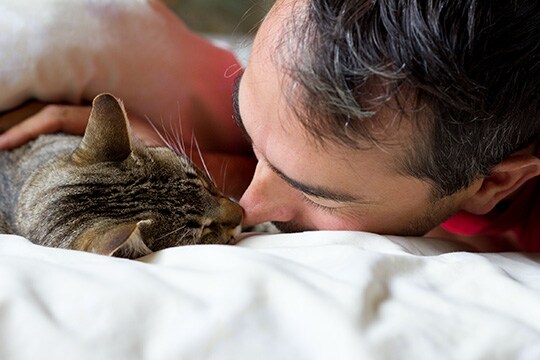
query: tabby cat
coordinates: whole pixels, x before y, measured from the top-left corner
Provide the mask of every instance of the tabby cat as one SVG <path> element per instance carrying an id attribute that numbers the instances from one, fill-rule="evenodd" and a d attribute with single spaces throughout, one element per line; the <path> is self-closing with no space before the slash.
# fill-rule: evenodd
<path id="1" fill-rule="evenodd" d="M 185 244 L 232 243 L 239 230 L 242 217 L 241 207 L 219 193 L 211 181 L 184 156 L 164 147 L 145 147 L 131 136 L 126 114 L 121 103 L 110 94 L 101 94 L 94 99 L 91 113 L 84 137 L 59 134 L 43 135 L 36 140 L 18 149 L 0 152 L 0 232 L 21 235 L 40 245 L 80 250 L 107 255 L 134 258 L 165 248 Z"/>

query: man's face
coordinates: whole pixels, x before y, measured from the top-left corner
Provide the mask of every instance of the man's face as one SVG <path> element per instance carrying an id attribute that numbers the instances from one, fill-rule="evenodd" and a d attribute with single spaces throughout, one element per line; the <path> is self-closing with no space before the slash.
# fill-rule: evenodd
<path id="1" fill-rule="evenodd" d="M 430 187 L 428 183 L 398 174 L 395 169 L 393 159 L 404 151 L 410 135 L 410 129 L 403 121 L 398 129 L 388 128 L 388 135 L 397 145 L 386 148 L 372 147 L 367 150 L 350 149 L 336 144 L 328 144 L 323 147 L 313 141 L 290 109 L 290 104 L 281 90 L 283 76 L 271 56 L 287 14 L 286 5 L 278 2 L 263 23 L 255 40 L 252 54 L 237 90 L 238 110 L 237 119 L 251 142 L 258 161 L 254 178 L 239 202 L 245 210 L 245 224 L 254 224 L 271 220 L 285 231 L 293 231 L 314 229 L 329 230 L 358 230 L 386 234 L 409 235 L 420 235 L 430 230 L 458 210 L 459 197 L 451 197 L 433 204 L 430 200 Z M 379 111 L 377 115 L 383 124 L 385 117 L 396 117 L 390 108 Z"/>

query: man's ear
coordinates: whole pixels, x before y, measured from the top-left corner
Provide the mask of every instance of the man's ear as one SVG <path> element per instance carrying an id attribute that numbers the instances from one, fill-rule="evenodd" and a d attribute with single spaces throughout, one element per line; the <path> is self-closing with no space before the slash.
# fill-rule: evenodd
<path id="1" fill-rule="evenodd" d="M 540 159 L 532 155 L 520 154 L 514 154 L 504 160 L 493 168 L 490 174 L 481 180 L 477 190 L 468 198 L 462 203 L 462 209 L 471 213 L 481 215 L 489 212 L 502 200 L 520 188 L 526 182 L 536 176 L 540 175 Z"/>

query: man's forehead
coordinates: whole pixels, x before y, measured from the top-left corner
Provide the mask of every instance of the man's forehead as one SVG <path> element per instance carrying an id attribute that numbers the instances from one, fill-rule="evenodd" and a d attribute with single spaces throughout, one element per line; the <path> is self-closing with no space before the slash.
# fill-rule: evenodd
<path id="1" fill-rule="evenodd" d="M 397 155 L 410 148 L 415 127 L 412 120 L 401 109 L 402 105 L 393 100 L 388 101 L 378 107 L 371 118 L 358 120 L 364 122 L 377 140 L 376 142 L 367 141 L 360 136 L 354 144 L 342 141 L 335 136 L 320 136 L 320 131 L 312 131 L 298 117 L 302 115 L 301 104 L 297 103 L 290 93 L 287 93 L 287 82 L 283 80 L 284 76 L 274 64 L 263 66 L 258 62 L 247 69 L 241 81 L 244 100 L 242 107 L 248 103 L 250 108 L 256 108 L 260 110 L 249 114 L 244 121 L 248 122 L 249 126 L 260 126 L 262 122 L 268 122 L 273 125 L 279 125 L 284 131 L 297 134 L 304 143 L 308 143 L 315 148 L 349 159 L 351 152 L 364 152 L 373 148 L 381 150 L 385 153 Z M 355 139 L 353 119 L 351 123 L 333 124 L 337 126 L 342 126 L 345 133 L 350 132 L 349 136 Z"/>
<path id="2" fill-rule="evenodd" d="M 298 9 L 307 1 L 303 0 L 278 0 L 271 8 L 263 20 L 257 32 L 253 46 L 252 52 L 262 52 L 267 56 L 271 55 L 280 45 L 284 39 L 291 39 L 285 35 L 288 31 L 289 25 L 293 11 L 297 14 Z"/>
<path id="3" fill-rule="evenodd" d="M 262 24 L 256 38 L 252 56 L 246 71 L 258 72 L 249 76 L 259 81 L 272 78 L 280 85 L 272 89 L 260 86 L 264 96 L 270 97 L 276 106 L 276 111 L 289 107 L 286 116 L 290 118 L 287 122 L 291 127 L 301 123 L 308 131 L 307 135 L 316 145 L 325 147 L 331 144 L 342 144 L 352 148 L 365 149 L 375 145 L 391 151 L 398 147 L 407 149 L 411 148 L 412 135 L 418 130 L 415 125 L 416 119 L 420 117 L 422 111 L 416 108 L 413 89 L 402 83 L 397 91 L 386 79 L 376 77 L 369 79 L 363 87 L 361 98 L 356 99 L 359 109 L 363 110 L 366 116 L 362 118 L 338 118 L 331 113 L 326 114 L 324 101 L 313 104 L 308 97 L 306 101 L 299 100 L 304 96 L 304 89 L 295 77 L 293 64 L 297 55 L 290 52 L 297 46 L 287 43 L 299 41 L 287 27 L 292 26 L 290 22 L 291 14 L 295 17 L 307 2 L 303 0 L 282 0 L 276 2 Z M 278 95 L 274 90 L 280 90 Z"/>

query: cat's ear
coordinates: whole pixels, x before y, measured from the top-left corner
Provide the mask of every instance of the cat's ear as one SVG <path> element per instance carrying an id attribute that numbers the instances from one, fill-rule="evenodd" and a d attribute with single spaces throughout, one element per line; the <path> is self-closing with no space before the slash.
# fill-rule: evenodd
<path id="1" fill-rule="evenodd" d="M 121 161 L 127 158 L 131 153 L 132 149 L 127 116 L 123 106 L 120 101 L 110 94 L 100 94 L 94 98 L 91 112 L 86 130 L 83 138 L 79 146 L 72 155 L 72 160 L 77 163 L 82 165 L 110 161 Z"/>
<path id="2" fill-rule="evenodd" d="M 71 248 L 76 250 L 85 251 L 108 256 L 111 256 L 122 250 L 125 255 L 133 255 L 128 257 L 138 257 L 146 255 L 152 252 L 144 243 L 140 230 L 141 225 L 150 224 L 150 220 L 141 221 L 117 225 L 110 227 L 104 231 L 89 230 L 82 235 Z"/>

